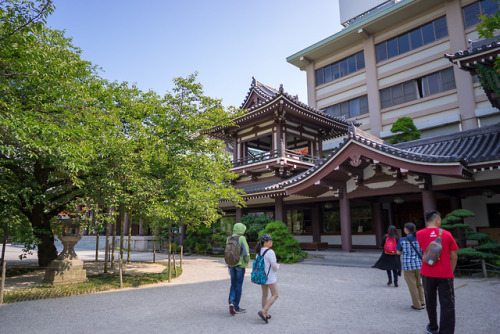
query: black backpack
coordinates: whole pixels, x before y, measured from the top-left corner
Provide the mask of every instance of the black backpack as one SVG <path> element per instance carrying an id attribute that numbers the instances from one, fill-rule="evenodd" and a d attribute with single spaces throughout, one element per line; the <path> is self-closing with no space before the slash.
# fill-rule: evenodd
<path id="1" fill-rule="evenodd" d="M 226 245 L 224 253 L 224 257 L 226 264 L 230 266 L 234 266 L 237 265 L 240 259 L 240 250 L 241 246 L 239 244 L 239 237 L 241 236 L 237 235 L 239 236 L 230 236 Z"/>

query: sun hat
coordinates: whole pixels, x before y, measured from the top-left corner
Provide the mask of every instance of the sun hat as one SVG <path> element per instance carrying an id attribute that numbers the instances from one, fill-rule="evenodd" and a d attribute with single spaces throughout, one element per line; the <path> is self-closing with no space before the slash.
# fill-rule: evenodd
<path id="1" fill-rule="evenodd" d="M 267 241 L 272 240 L 272 238 L 270 234 L 264 234 L 260 237 L 260 241 L 263 242 Z"/>

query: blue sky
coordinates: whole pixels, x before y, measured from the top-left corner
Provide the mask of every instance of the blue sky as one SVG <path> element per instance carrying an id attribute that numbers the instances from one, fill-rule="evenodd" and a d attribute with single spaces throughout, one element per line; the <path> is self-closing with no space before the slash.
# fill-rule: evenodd
<path id="1" fill-rule="evenodd" d="M 238 0 L 54 0 L 57 9 L 48 19 L 47 25 L 54 29 L 66 30 L 66 36 L 73 38 L 73 44 L 83 49 L 83 58 L 101 67 L 105 78 L 112 80 L 134 83 L 143 90 L 152 89 L 161 95 L 172 88 L 172 78 L 181 76 L 185 77 L 197 71 L 198 81 L 202 83 L 206 95 L 223 99 L 223 105 L 239 107 L 248 92 L 252 77 L 276 89 L 283 83 L 286 92 L 299 95 L 301 101 L 307 103 L 306 74 L 285 61 L 287 57 L 341 30 L 339 15 L 338 0 L 266 0 L 243 1 Z"/>

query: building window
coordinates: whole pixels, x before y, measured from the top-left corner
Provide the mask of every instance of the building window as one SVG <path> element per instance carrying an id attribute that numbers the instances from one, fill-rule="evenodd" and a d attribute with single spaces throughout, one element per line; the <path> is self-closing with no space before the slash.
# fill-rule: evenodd
<path id="1" fill-rule="evenodd" d="M 344 117 L 349 118 L 368 113 L 368 104 L 367 95 L 330 106 L 324 109 L 323 112 L 332 116 L 339 117 Z"/>
<path id="2" fill-rule="evenodd" d="M 500 10 L 498 0 L 482 0 L 469 5 L 462 8 L 463 16 L 464 20 L 465 28 L 468 28 L 474 26 L 481 21 L 480 18 L 481 15 L 492 15 L 496 13 L 496 12 Z"/>
<path id="3" fill-rule="evenodd" d="M 338 207 L 330 207 L 326 205 L 323 205 L 322 210 L 322 232 L 326 234 L 331 233 L 340 233 L 341 231 L 340 215 L 340 211 Z"/>
<path id="4" fill-rule="evenodd" d="M 307 208 L 295 208 L 287 210 L 287 223 L 289 232 L 296 235 L 305 234 L 312 234 L 312 210 Z"/>
<path id="5" fill-rule="evenodd" d="M 332 81 L 344 76 L 362 69 L 365 67 L 364 56 L 363 50 L 349 57 L 337 62 L 321 68 L 316 70 L 316 85 L 318 86 Z"/>
<path id="6" fill-rule="evenodd" d="M 429 75 L 408 81 L 391 87 L 380 90 L 381 109 L 382 109 L 408 102 L 442 92 L 454 89 L 455 87 L 453 68 L 448 69 L 433 73 Z"/>
<path id="7" fill-rule="evenodd" d="M 446 21 L 446 17 L 442 17 L 437 19 L 406 33 L 383 42 L 376 45 L 377 61 L 379 62 L 399 55 L 444 37 L 448 36 Z"/>
<path id="8" fill-rule="evenodd" d="M 368 205 L 363 207 L 357 207 L 351 208 L 351 232 L 354 233 L 358 232 L 359 233 L 369 232 L 373 232 L 374 230 L 372 223 L 371 214 L 371 209 Z"/>

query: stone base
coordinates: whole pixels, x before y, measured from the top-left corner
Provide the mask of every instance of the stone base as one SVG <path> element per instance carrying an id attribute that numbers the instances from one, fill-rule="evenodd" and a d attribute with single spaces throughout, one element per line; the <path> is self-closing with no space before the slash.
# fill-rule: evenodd
<path id="1" fill-rule="evenodd" d="M 49 267 L 46 271 L 44 279 L 44 282 L 52 284 L 59 284 L 79 282 L 83 282 L 87 281 L 86 270 L 83 269 L 83 261 L 77 260 L 63 260 L 57 259 L 52 261 Z"/>

